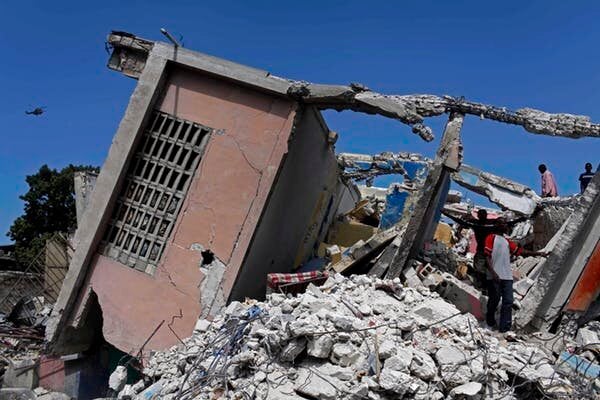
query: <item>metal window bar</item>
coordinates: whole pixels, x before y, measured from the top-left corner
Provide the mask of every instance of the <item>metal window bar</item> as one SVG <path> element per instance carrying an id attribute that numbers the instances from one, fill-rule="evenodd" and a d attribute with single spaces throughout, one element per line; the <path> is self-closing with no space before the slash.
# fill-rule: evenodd
<path id="1" fill-rule="evenodd" d="M 155 111 L 127 171 L 121 194 L 117 200 L 100 249 L 101 253 L 135 269 L 149 273 L 153 273 L 160 259 L 186 194 L 211 133 L 212 129 L 193 122 L 180 119 L 168 114 Z"/>
<path id="2" fill-rule="evenodd" d="M 68 267 L 68 252 L 73 250 L 70 244 L 63 234 L 55 233 L 46 240 L 46 244 L 24 271 L 14 273 L 19 275 L 8 291 L 7 295 L 0 299 L 0 312 L 8 315 L 20 303 L 28 302 L 32 303 L 32 307 L 22 307 L 20 312 L 30 324 L 34 324 L 37 317 L 37 310 L 41 309 L 45 304 L 52 304 L 56 302 Z M 53 242 L 53 246 L 47 247 L 49 242 Z"/>

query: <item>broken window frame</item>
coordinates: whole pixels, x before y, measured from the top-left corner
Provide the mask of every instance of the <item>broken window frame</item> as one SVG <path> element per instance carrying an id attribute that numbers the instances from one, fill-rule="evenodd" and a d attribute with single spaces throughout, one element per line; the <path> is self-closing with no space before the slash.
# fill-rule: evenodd
<path id="1" fill-rule="evenodd" d="M 153 274 L 161 260 L 167 243 L 208 142 L 214 130 L 203 125 L 155 110 L 145 129 L 128 168 L 120 193 L 113 208 L 111 218 L 106 227 L 100 249 L 100 253 L 115 260 L 124 265 L 149 274 Z"/>

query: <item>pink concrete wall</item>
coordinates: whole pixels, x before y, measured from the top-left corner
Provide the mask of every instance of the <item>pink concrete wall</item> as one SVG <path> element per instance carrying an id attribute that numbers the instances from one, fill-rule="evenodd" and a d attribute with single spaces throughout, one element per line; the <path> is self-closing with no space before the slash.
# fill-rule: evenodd
<path id="1" fill-rule="evenodd" d="M 59 357 L 43 355 L 39 358 L 38 375 L 39 379 L 38 386 L 54 391 L 65 392 L 65 362 Z"/>
<path id="2" fill-rule="evenodd" d="M 201 310 L 199 285 L 204 277 L 199 268 L 201 257 L 199 252 L 191 249 L 192 244 L 199 244 L 213 251 L 228 267 L 221 285 L 227 295 L 230 291 L 284 155 L 287 151 L 287 143 L 295 115 L 295 103 L 186 70 L 175 70 L 171 75 L 159 108 L 163 111 L 219 130 L 210 140 L 202 160 L 195 175 L 166 249 L 154 277 L 122 265 L 113 259 L 98 255 L 92 263 L 84 295 L 92 290 L 97 294 L 104 318 L 103 334 L 106 340 L 124 352 L 136 352 L 162 320 L 167 321 L 146 346 L 145 351 L 167 348 L 179 342 L 166 325 L 176 316 L 182 314 L 184 318 L 175 318 L 172 327 L 181 338 L 189 336 Z"/>

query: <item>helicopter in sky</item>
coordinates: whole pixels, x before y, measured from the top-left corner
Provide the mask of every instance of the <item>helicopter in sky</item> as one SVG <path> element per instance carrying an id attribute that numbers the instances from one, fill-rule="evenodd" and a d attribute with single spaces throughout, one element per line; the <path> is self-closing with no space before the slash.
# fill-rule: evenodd
<path id="1" fill-rule="evenodd" d="M 26 109 L 25 114 L 30 115 L 38 116 L 42 115 L 45 111 L 46 107 L 44 106 L 40 107 L 32 108 L 34 109 L 27 111 Z"/>

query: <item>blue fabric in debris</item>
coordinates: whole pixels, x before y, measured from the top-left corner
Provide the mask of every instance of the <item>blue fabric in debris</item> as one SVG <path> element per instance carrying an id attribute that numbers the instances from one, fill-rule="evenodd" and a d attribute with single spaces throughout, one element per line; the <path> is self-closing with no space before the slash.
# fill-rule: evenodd
<path id="1" fill-rule="evenodd" d="M 592 363 L 585 359 L 581 357 L 570 353 L 565 351 L 560 354 L 560 359 L 559 363 L 568 365 L 572 369 L 585 376 L 594 379 L 600 377 L 600 365 Z"/>

